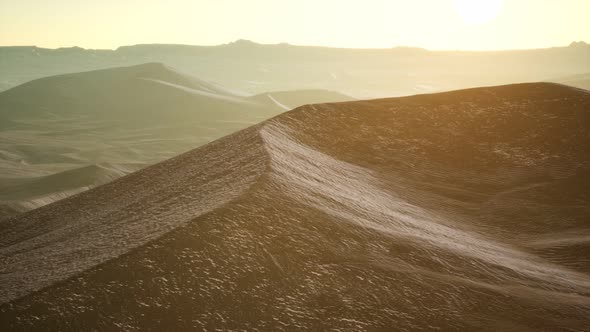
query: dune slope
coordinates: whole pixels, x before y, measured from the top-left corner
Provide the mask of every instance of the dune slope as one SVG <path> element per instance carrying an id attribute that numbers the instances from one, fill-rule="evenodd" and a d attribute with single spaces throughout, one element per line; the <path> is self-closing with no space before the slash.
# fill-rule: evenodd
<path id="1" fill-rule="evenodd" d="M 331 92 L 319 90 L 311 92 L 291 91 L 277 93 L 276 99 L 250 97 L 209 82 L 190 77 L 160 63 L 148 63 L 140 65 L 49 77 L 33 81 L 0 93 L 0 218 L 37 207 L 106 182 L 107 178 L 112 179 L 179 154 L 285 111 L 285 103 L 289 104 L 288 109 L 309 103 L 349 100 L 351 98 Z M 65 181 L 38 181 L 42 177 L 58 176 Z M 100 165 L 99 171 L 109 176 L 95 176 L 95 172 L 88 169 Z"/>
<path id="2" fill-rule="evenodd" d="M 590 324 L 590 197 L 587 192 L 590 182 L 590 93 L 556 84 L 523 84 L 390 99 L 304 106 L 165 162 L 150 167 L 94 189 L 1 222 L 0 323 L 12 330 L 186 330 L 190 329 L 301 330 L 468 330 L 491 331 L 583 330 Z"/>

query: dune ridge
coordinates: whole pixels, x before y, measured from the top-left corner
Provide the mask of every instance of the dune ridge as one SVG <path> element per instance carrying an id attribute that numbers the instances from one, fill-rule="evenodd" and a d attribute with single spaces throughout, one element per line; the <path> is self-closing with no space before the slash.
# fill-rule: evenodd
<path id="1" fill-rule="evenodd" d="M 590 248 L 582 236 L 590 231 L 587 188 L 590 172 L 587 128 L 590 124 L 590 94 L 558 84 L 539 83 L 482 88 L 400 98 L 303 106 L 170 160 L 119 179 L 111 183 L 0 223 L 0 232 L 9 236 L 0 245 L 0 257 L 5 265 L 0 275 L 4 302 L 0 307 L 0 321 L 14 329 L 246 329 L 254 331 L 304 329 L 374 330 L 396 328 L 400 330 L 585 330 L 590 318 Z M 82 246 L 73 236 L 85 236 Z M 17 280 L 16 275 L 29 275 L 28 279 Z"/>
<path id="2" fill-rule="evenodd" d="M 97 186 L 141 168 L 169 158 L 298 106 L 310 103 L 351 100 L 347 96 L 323 90 L 274 92 L 275 101 L 257 96 L 248 96 L 211 82 L 192 77 L 161 63 L 146 63 L 141 65 L 54 76 L 32 81 L 0 93 L 0 218 L 30 210 Z"/>
<path id="3" fill-rule="evenodd" d="M 188 153 L 166 162 L 149 168 L 144 172 L 128 176 L 120 182 L 116 181 L 103 187 L 97 192 L 83 193 L 63 201 L 58 211 L 55 205 L 33 211 L 24 216 L 22 221 L 8 220 L 0 223 L 2 234 L 0 254 L 11 268 L 0 275 L 0 280 L 5 286 L 0 293 L 0 301 L 5 302 L 72 276 L 107 260 L 112 259 L 169 231 L 185 224 L 195 217 L 225 204 L 245 191 L 263 171 L 264 164 L 255 145 L 246 150 L 248 143 L 243 144 L 238 151 L 230 146 L 214 151 L 215 146 L 228 145 L 221 141 L 205 147 L 198 155 Z M 112 195 L 98 206 L 92 206 L 93 198 L 120 186 L 131 189 L 132 195 L 128 192 Z M 156 177 L 163 177 L 158 186 L 157 194 L 148 192 L 140 193 L 142 186 L 150 187 L 156 184 L 150 181 Z M 223 174 L 221 162 L 226 166 L 239 167 L 239 171 Z M 236 135 L 245 142 L 257 139 L 247 132 Z M 222 153 L 234 155 L 232 159 L 222 158 Z M 141 210 L 129 206 L 142 205 Z M 61 216 L 68 214 L 69 218 L 64 220 Z M 188 204 L 195 201 L 199 204 Z"/>

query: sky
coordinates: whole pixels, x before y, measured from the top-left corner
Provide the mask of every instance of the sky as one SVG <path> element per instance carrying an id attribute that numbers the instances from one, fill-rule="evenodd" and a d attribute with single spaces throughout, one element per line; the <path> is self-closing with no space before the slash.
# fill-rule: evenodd
<path id="1" fill-rule="evenodd" d="M 489 50 L 538 48 L 567 45 L 573 41 L 590 41 L 590 0 L 307 0 L 105 0 L 97 1 L 75 0 L 0 0 L 0 45 L 32 45 L 51 48 L 77 46 L 88 48 L 112 49 L 125 45 L 152 43 L 205 45 L 216 45 L 242 39 L 268 44 L 285 42 L 297 45 L 315 45 L 356 48 L 386 48 L 398 46 L 421 47 L 434 50 Z"/>

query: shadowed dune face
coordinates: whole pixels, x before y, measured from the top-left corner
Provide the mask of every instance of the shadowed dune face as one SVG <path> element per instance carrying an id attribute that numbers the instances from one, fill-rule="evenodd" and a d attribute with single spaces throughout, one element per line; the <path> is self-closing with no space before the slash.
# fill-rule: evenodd
<path id="1" fill-rule="evenodd" d="M 303 330 L 472 330 L 491 331 L 584 330 L 590 322 L 590 198 L 587 191 L 590 177 L 590 93 L 554 84 L 525 84 L 401 98 L 305 106 L 109 184 L 0 223 L 3 240 L 0 255 L 2 259 L 0 321 L 10 329 L 75 329 L 173 330 L 192 329 Z"/>
<path id="2" fill-rule="evenodd" d="M 169 158 L 298 106 L 310 103 L 351 100 L 347 96 L 324 90 L 276 92 L 270 95 L 250 97 L 215 84 L 185 75 L 160 63 L 148 63 L 141 65 L 42 78 L 0 93 L 0 218 L 39 207 L 104 183 L 149 165 Z"/>

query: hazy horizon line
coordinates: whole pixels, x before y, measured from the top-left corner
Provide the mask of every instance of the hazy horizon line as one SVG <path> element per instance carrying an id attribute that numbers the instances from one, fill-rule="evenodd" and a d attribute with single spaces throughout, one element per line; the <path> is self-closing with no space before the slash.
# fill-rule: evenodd
<path id="1" fill-rule="evenodd" d="M 51 50 L 70 49 L 79 49 L 91 51 L 116 51 L 125 47 L 148 46 L 176 46 L 199 47 L 214 47 L 229 46 L 237 44 L 250 44 L 260 46 L 288 46 L 299 47 L 322 48 L 349 50 L 380 50 L 403 49 L 414 49 L 435 52 L 499 52 L 512 51 L 539 50 L 557 48 L 565 48 L 580 45 L 589 45 L 586 41 L 582 40 L 578 41 L 573 41 L 566 45 L 559 45 L 542 47 L 528 48 L 492 49 L 431 49 L 419 46 L 401 45 L 386 47 L 344 47 L 325 45 L 314 45 L 292 44 L 288 42 L 270 43 L 261 43 L 246 39 L 239 39 L 223 44 L 194 44 L 172 43 L 142 43 L 123 45 L 113 48 L 88 48 L 75 45 L 71 46 L 49 47 L 34 45 L 0 45 L 0 48 L 16 48 L 20 47 L 24 48 L 29 47 Z"/>

